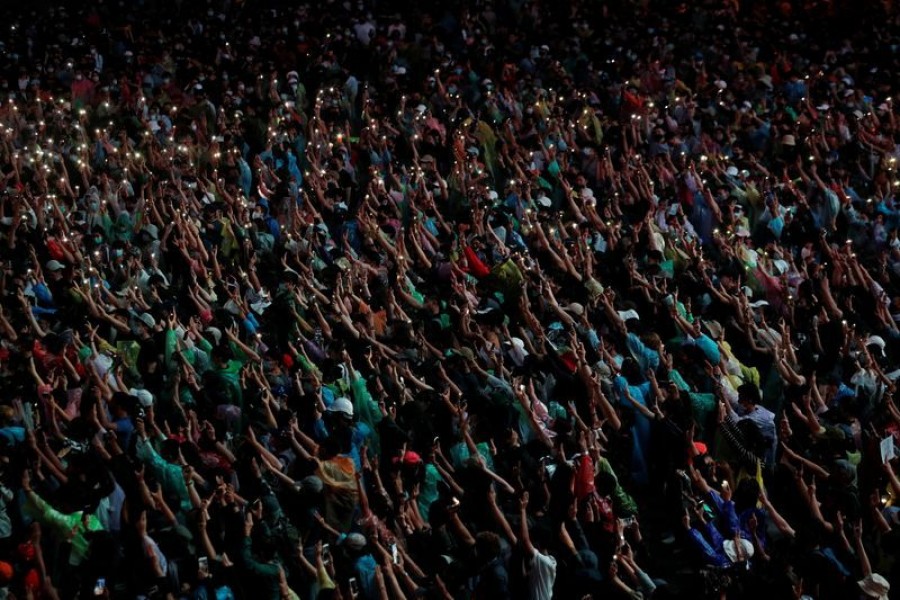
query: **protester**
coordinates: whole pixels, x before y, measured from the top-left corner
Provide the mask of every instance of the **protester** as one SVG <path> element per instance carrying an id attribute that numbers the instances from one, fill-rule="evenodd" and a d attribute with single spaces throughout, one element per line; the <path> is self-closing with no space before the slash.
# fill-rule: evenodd
<path id="1" fill-rule="evenodd" d="M 311 5 L 282 2 L 97 3 L 7 7 L 0 57 L 0 234 L 4 247 L 0 297 L 0 590 L 9 598 L 364 598 L 897 598 L 900 479 L 896 473 L 900 412 L 894 399 L 900 352 L 900 129 L 896 106 L 900 14 L 891 2 L 858 6 L 840 2 L 542 3 L 532 0 L 437 4 L 357 1 Z"/>

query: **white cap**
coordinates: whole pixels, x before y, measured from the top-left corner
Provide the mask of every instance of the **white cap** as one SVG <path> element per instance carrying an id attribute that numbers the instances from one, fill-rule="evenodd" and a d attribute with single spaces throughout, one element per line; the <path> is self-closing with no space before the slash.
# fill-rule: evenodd
<path id="1" fill-rule="evenodd" d="M 618 311 L 618 315 L 622 321 L 627 321 L 631 319 L 640 319 L 639 314 L 634 309 L 630 309 L 625 311 Z"/>
<path id="2" fill-rule="evenodd" d="M 145 389 L 133 388 L 129 390 L 130 395 L 137 397 L 141 405 L 146 408 L 151 406 L 153 404 L 154 398 L 152 394 Z"/>
<path id="3" fill-rule="evenodd" d="M 880 351 L 882 356 L 886 355 L 885 349 L 886 343 L 884 339 L 880 336 L 876 335 L 872 335 L 866 340 L 865 345 L 867 346 L 874 345 L 878 347 Z"/>
<path id="4" fill-rule="evenodd" d="M 219 345 L 221 341 L 222 336 L 222 332 L 219 328 L 213 327 L 209 327 L 204 331 L 213 337 L 215 345 Z"/>
<path id="5" fill-rule="evenodd" d="M 327 408 L 328 412 L 336 412 L 341 413 L 350 418 L 353 416 L 353 405 L 349 399 L 345 397 L 339 397 L 333 401 L 333 403 Z"/>
<path id="6" fill-rule="evenodd" d="M 49 271 L 58 271 L 63 269 L 66 267 L 62 263 L 54 259 L 47 262 L 45 266 Z"/>
<path id="7" fill-rule="evenodd" d="M 522 366 L 526 357 L 530 354 L 525 348 L 525 345 L 523 340 L 514 336 L 510 341 L 504 343 L 510 347 L 509 352 L 511 358 L 516 365 L 517 366 Z"/>

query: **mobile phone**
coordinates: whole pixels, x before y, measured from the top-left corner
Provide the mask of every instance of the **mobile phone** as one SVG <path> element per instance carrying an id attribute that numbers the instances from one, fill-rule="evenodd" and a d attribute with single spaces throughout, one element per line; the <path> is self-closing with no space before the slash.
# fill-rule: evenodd
<path id="1" fill-rule="evenodd" d="M 329 544 L 323 544 L 322 548 L 322 552 L 323 562 L 326 565 L 330 563 L 331 556 L 330 553 L 330 548 Z"/>
<path id="2" fill-rule="evenodd" d="M 198 569 L 200 573 L 205 575 L 209 573 L 209 562 L 208 557 L 204 556 L 198 557 Z"/>
<path id="3" fill-rule="evenodd" d="M 356 578 L 348 578 L 348 585 L 350 590 L 351 598 L 356 598 L 359 594 L 359 589 L 358 584 Z"/>
<path id="4" fill-rule="evenodd" d="M 98 578 L 95 584 L 94 589 L 94 596 L 101 596 L 105 594 L 106 588 L 106 582 L 105 578 Z"/>
<path id="5" fill-rule="evenodd" d="M 397 545 L 396 543 L 392 543 L 390 546 L 391 553 L 393 562 L 395 565 L 399 564 L 399 559 Z"/>

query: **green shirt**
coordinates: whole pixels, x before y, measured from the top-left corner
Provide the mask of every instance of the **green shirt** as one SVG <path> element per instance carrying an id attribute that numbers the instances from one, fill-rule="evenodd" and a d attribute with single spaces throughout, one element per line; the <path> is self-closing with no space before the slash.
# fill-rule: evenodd
<path id="1" fill-rule="evenodd" d="M 73 566 L 79 566 L 86 557 L 88 552 L 90 543 L 86 536 L 88 532 L 103 531 L 103 526 L 97 517 L 93 515 L 88 516 L 86 526 L 83 522 L 83 511 L 67 514 L 62 513 L 51 506 L 34 492 L 33 492 L 27 496 L 34 510 L 34 518 L 45 526 L 51 528 L 59 538 L 69 540 L 71 544 L 71 550 L 68 563 Z"/>
<path id="2" fill-rule="evenodd" d="M 136 445 L 136 452 L 137 458 L 146 464 L 151 470 L 165 492 L 178 498 L 181 510 L 188 513 L 193 507 L 184 477 L 182 467 L 168 462 L 162 458 L 148 440 L 138 437 Z"/>
<path id="3" fill-rule="evenodd" d="M 260 586 L 257 590 L 257 594 L 252 595 L 261 599 L 281 600 L 280 575 L 280 570 L 278 565 L 273 563 L 265 563 L 257 561 L 252 555 L 251 548 L 251 540 L 249 537 L 244 539 L 241 548 L 241 562 L 243 566 L 250 574 L 256 578 Z"/>

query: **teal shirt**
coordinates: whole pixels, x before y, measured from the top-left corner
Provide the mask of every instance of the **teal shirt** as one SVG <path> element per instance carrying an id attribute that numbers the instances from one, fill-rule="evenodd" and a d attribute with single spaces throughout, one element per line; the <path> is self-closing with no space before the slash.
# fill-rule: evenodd
<path id="1" fill-rule="evenodd" d="M 149 467 L 165 492 L 179 499 L 180 509 L 185 512 L 190 511 L 193 507 L 184 477 L 182 467 L 168 462 L 162 458 L 148 440 L 138 437 L 136 445 L 136 457 Z"/>

